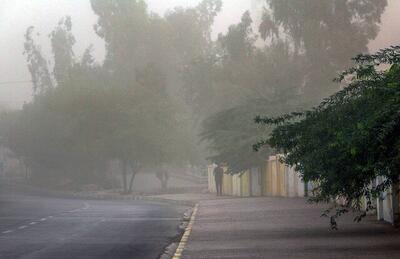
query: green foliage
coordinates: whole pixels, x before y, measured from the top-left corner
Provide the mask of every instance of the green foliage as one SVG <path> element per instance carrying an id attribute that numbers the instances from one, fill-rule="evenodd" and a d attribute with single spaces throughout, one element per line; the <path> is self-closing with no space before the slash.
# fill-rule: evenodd
<path id="1" fill-rule="evenodd" d="M 301 173 L 305 181 L 312 181 L 318 184 L 315 190 L 315 201 L 328 201 L 338 197 L 346 199 L 346 206 L 359 208 L 359 201 L 362 196 L 366 196 L 370 201 L 392 184 L 398 182 L 400 171 L 400 141 L 399 137 L 400 127 L 400 46 L 394 46 L 383 50 L 373 55 L 359 55 L 353 59 L 357 65 L 341 74 L 337 80 L 347 83 L 346 87 L 323 101 L 320 105 L 309 111 L 294 113 L 272 118 L 257 117 L 256 122 L 267 125 L 277 125 L 270 137 L 256 145 L 255 150 L 267 144 L 285 153 L 284 161 Z M 378 177 L 383 177 L 384 182 L 377 186 L 371 183 Z"/>
<path id="2" fill-rule="evenodd" d="M 275 151 L 267 148 L 261 152 L 255 153 L 252 148 L 252 144 L 267 136 L 268 131 L 261 127 L 252 123 L 252 118 L 258 114 L 263 113 L 271 113 L 271 109 L 280 105 L 275 102 L 269 102 L 264 99 L 253 99 L 248 102 L 230 109 L 225 110 L 207 118 L 203 123 L 203 130 L 201 134 L 202 139 L 208 142 L 211 150 L 212 154 L 208 159 L 218 164 L 226 164 L 229 168 L 229 172 L 233 174 L 238 173 L 255 166 L 262 166 L 268 156 Z"/>

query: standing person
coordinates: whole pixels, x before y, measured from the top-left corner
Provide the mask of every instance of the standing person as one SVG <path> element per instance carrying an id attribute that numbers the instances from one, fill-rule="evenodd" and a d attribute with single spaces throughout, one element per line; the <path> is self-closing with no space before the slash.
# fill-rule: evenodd
<path id="1" fill-rule="evenodd" d="M 217 165 L 217 166 L 214 170 L 215 183 L 216 185 L 217 196 L 221 196 L 222 194 L 222 189 L 223 175 L 224 171 L 222 167 L 219 165 Z"/>

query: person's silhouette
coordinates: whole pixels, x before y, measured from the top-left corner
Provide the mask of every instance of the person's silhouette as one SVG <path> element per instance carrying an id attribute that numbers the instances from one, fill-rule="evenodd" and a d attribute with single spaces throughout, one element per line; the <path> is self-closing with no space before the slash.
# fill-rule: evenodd
<path id="1" fill-rule="evenodd" d="M 217 196 L 221 196 L 222 194 L 222 186 L 224 170 L 223 169 L 220 165 L 217 165 L 217 166 L 214 170 L 215 183 L 216 185 Z"/>

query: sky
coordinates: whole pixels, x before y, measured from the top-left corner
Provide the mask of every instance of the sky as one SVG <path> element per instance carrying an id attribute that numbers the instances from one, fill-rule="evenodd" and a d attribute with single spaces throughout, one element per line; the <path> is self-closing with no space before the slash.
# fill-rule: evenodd
<path id="1" fill-rule="evenodd" d="M 25 101 L 29 101 L 32 95 L 31 90 L 31 84 L 27 82 L 16 83 L 15 81 L 29 81 L 30 77 L 23 54 L 24 33 L 29 26 L 34 26 L 36 32 L 40 32 L 39 41 L 45 53 L 49 53 L 50 49 L 48 35 L 55 26 L 60 18 L 67 15 L 71 16 L 73 24 L 73 33 L 77 41 L 74 51 L 77 56 L 81 55 L 84 49 L 92 43 L 95 50 L 94 54 L 100 61 L 104 56 L 104 44 L 93 31 L 93 27 L 97 19 L 91 8 L 89 0 L 0 0 L 0 107 L 19 108 Z M 388 45 L 400 44 L 400 0 L 390 0 L 382 19 L 381 30 L 377 38 L 368 45 L 372 52 Z M 223 9 L 216 19 L 213 29 L 214 38 L 219 32 L 226 32 L 230 24 L 238 23 L 243 12 L 254 9 L 259 1 L 251 0 L 223 0 Z M 177 6 L 189 7 L 197 5 L 201 0 L 146 0 L 150 11 L 163 15 L 167 10 Z"/>

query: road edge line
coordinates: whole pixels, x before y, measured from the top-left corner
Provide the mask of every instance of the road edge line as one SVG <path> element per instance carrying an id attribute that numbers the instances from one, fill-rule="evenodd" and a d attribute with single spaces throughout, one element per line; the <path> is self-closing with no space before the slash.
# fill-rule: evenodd
<path id="1" fill-rule="evenodd" d="M 196 203 L 194 208 L 189 222 L 180 241 L 176 250 L 172 258 L 173 259 L 179 259 L 182 257 L 182 253 L 186 245 L 192 230 L 192 229 L 195 219 L 198 209 L 198 203 Z"/>

